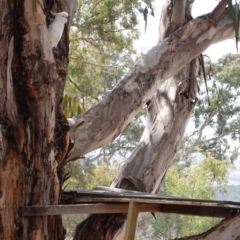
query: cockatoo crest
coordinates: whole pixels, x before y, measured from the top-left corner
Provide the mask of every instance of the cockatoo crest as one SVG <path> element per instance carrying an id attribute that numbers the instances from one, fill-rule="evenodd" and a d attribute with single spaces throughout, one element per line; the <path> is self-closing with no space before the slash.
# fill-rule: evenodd
<path id="1" fill-rule="evenodd" d="M 48 30 L 50 43 L 52 47 L 52 48 L 57 47 L 58 43 L 61 38 L 64 28 L 65 23 L 68 21 L 68 13 L 66 12 L 53 13 L 51 12 L 55 17 L 55 18 L 51 24 L 49 26 Z"/>

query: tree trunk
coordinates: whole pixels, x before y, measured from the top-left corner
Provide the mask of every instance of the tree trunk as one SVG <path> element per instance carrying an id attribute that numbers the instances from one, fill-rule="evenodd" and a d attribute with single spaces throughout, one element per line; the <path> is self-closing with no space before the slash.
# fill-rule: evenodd
<path id="1" fill-rule="evenodd" d="M 49 23 L 49 14 L 53 1 L 19 0 L 12 1 L 6 0 L 0 0 L 0 14 L 1 18 L 0 25 L 1 32 L 0 39 L 0 164 L 0 205 L 1 209 L 0 230 L 0 238 L 8 240 L 25 239 L 33 240 L 40 239 L 64 239 L 64 230 L 62 225 L 61 216 L 35 217 L 22 218 L 18 210 L 20 206 L 43 205 L 58 204 L 61 192 L 63 162 L 68 148 L 69 136 L 69 128 L 68 123 L 61 110 L 61 102 L 67 71 L 68 42 L 67 27 L 63 35 L 64 40 L 58 45 L 59 49 L 54 56 L 48 37 L 47 22 Z M 63 9 L 60 3 L 57 9 Z"/>
<path id="2" fill-rule="evenodd" d="M 123 178 L 130 176 L 134 176 L 141 180 L 147 192 L 156 193 L 160 187 L 167 170 L 172 164 L 173 159 L 179 148 L 187 125 L 197 100 L 197 80 L 196 76 L 199 71 L 198 64 L 198 59 L 193 59 L 186 67 L 182 68 L 179 72 L 157 87 L 156 92 L 151 99 L 147 101 L 147 123 L 141 139 L 138 145 L 112 184 L 113 187 L 117 187 Z M 161 14 L 159 30 L 160 28 L 159 41 L 161 41 L 184 24 L 187 21 L 191 20 L 189 12 L 185 13 L 186 6 L 186 0 L 177 1 L 173 6 L 172 0 L 168 0 L 163 7 L 162 12 L 168 12 L 167 16 Z"/>

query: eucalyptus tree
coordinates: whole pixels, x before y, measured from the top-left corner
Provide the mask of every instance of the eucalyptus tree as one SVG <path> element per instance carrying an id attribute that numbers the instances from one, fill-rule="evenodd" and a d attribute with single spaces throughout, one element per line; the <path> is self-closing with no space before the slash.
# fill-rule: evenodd
<path id="1" fill-rule="evenodd" d="M 1 165 L 0 172 L 1 222 L 0 235 L 2 239 L 64 239 L 61 216 L 22 217 L 19 211 L 20 206 L 57 204 L 61 195 L 63 177 L 63 168 L 67 161 L 73 161 L 86 154 L 113 141 L 128 125 L 143 105 L 147 104 L 148 114 L 146 129 L 138 145 L 111 186 L 121 186 L 121 178 L 134 175 L 141 180 L 148 192 L 154 192 L 158 189 L 169 166 L 181 143 L 185 128 L 197 101 L 196 90 L 196 74 L 198 66 L 197 56 L 212 44 L 235 36 L 234 22 L 226 9 L 227 0 L 220 1 L 217 8 L 206 16 L 191 20 L 189 14 L 185 15 L 186 1 L 164 1 L 165 5 L 160 23 L 160 42 L 145 55 L 140 60 L 125 76 L 104 99 L 86 112 L 67 120 L 63 114 L 62 105 L 63 93 L 67 74 L 69 47 L 68 33 L 71 25 L 75 20 L 76 1 L 56 0 L 1 0 L 0 5 L 1 25 L 0 46 L 0 147 Z M 100 217 L 95 215 L 90 217 L 77 228 L 76 239 L 96 239 L 97 231 L 99 239 L 113 239 L 121 228 L 125 219 L 115 215 Z M 69 13 L 69 20 L 57 49 L 51 49 L 47 27 L 51 21 L 50 10 L 57 12 L 65 10 Z M 239 217 L 227 220 L 225 224 L 239 226 Z M 108 1 L 114 10 L 126 5 L 121 1 L 117 7 L 115 2 Z M 114 228 L 107 227 L 109 222 L 117 218 Z M 223 234 L 232 235 L 235 231 L 228 232 L 229 227 Z M 98 15 L 97 8 L 100 1 L 95 3 L 96 15 Z M 214 235 L 223 233 L 221 231 L 212 231 Z M 106 6 L 102 14 L 109 13 Z M 135 6 L 130 5 L 129 15 Z M 205 239 L 212 239 L 210 232 Z M 146 7 L 143 12 L 146 16 Z M 90 224 L 93 219 L 95 224 Z"/>

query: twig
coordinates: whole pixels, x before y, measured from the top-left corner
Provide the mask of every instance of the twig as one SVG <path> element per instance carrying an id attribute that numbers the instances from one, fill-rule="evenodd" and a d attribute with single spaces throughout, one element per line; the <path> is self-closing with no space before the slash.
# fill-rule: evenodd
<path id="1" fill-rule="evenodd" d="M 210 14 L 210 17 L 214 19 L 215 20 L 220 16 L 225 9 L 228 3 L 227 4 L 227 0 L 222 0 L 214 9 Z"/>
<path id="2" fill-rule="evenodd" d="M 81 59 L 76 57 L 71 57 L 70 55 L 69 59 L 71 59 L 77 62 L 81 62 L 87 64 L 100 67 L 113 68 L 117 69 L 119 67 L 117 66 L 107 65 L 103 65 L 91 62 L 85 61 Z"/>

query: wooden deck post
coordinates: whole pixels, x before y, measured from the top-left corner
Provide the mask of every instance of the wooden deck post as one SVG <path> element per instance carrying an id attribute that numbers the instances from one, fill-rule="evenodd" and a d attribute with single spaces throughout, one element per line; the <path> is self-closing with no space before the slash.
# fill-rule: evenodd
<path id="1" fill-rule="evenodd" d="M 139 203 L 137 203 L 131 200 L 129 204 L 127 219 L 126 228 L 125 236 L 125 240 L 134 240 L 136 228 L 137 220 L 138 217 Z"/>

